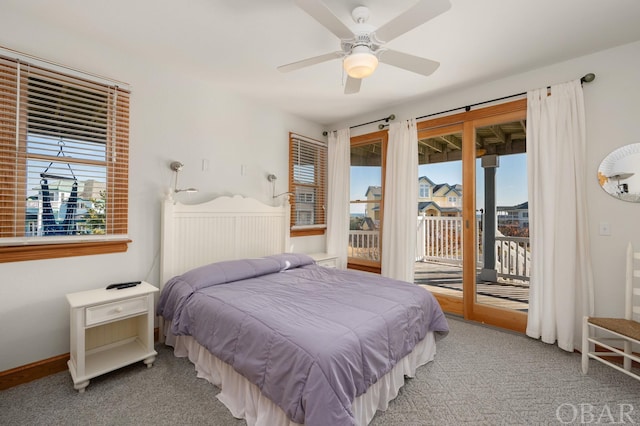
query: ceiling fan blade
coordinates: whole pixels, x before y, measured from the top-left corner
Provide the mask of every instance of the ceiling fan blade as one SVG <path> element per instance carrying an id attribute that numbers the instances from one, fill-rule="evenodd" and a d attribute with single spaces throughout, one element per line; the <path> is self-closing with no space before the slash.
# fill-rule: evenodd
<path id="1" fill-rule="evenodd" d="M 340 20 L 332 13 L 322 1 L 318 0 L 295 0 L 295 2 L 298 6 L 339 38 L 342 39 L 350 39 L 354 37 L 353 32 Z"/>
<path id="2" fill-rule="evenodd" d="M 426 76 L 431 75 L 439 67 L 440 63 L 435 61 L 397 51 L 387 49 L 382 52 L 379 57 L 379 61 L 391 65 Z"/>
<path id="3" fill-rule="evenodd" d="M 309 58 L 288 64 L 277 67 L 278 70 L 282 72 L 288 72 L 292 71 L 320 63 L 339 58 L 343 56 L 343 52 L 337 51 L 318 56 Z"/>
<path id="4" fill-rule="evenodd" d="M 439 15 L 445 12 L 451 8 L 451 3 L 447 0 L 421 0 L 415 5 L 388 22 L 375 31 L 376 38 L 381 42 L 386 43 L 418 26 Z"/>
<path id="5" fill-rule="evenodd" d="M 354 94 L 359 92 L 362 80 L 363 79 L 359 79 L 348 76 L 345 86 L 344 94 Z"/>

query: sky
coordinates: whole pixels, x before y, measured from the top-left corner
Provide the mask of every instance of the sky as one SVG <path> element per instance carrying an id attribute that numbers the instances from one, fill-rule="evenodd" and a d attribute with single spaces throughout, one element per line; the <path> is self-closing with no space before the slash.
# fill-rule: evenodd
<path id="1" fill-rule="evenodd" d="M 499 166 L 496 170 L 496 188 L 497 206 L 513 206 L 527 201 L 527 173 L 526 154 L 516 154 L 499 157 Z M 451 185 L 462 184 L 462 161 L 455 161 L 419 166 L 418 176 L 426 176 L 436 184 L 447 183 Z M 365 196 L 368 186 L 381 186 L 381 172 L 380 167 L 351 167 L 350 182 L 352 200 L 357 199 L 366 200 Z M 476 209 L 484 208 L 484 171 L 478 158 L 476 166 Z M 363 213 L 365 205 L 352 205 L 351 213 Z"/>

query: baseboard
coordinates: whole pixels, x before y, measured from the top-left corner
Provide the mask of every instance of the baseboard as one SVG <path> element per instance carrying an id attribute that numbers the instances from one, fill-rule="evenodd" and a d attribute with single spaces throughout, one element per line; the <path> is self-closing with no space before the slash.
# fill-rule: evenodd
<path id="1" fill-rule="evenodd" d="M 69 359 L 69 353 L 60 355 L 5 371 L 0 373 L 0 390 L 4 390 L 14 386 L 22 384 L 63 371 L 67 370 L 67 362 Z"/>
<path id="2" fill-rule="evenodd" d="M 0 391 L 41 378 L 67 370 L 67 362 L 71 355 L 67 353 L 43 360 L 1 372 L 0 373 Z M 158 328 L 154 328 L 154 342 L 158 341 L 159 332 Z"/>

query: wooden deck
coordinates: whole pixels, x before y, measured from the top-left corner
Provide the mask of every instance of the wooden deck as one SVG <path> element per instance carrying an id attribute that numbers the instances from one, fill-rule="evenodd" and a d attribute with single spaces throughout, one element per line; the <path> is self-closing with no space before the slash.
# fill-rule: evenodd
<path id="1" fill-rule="evenodd" d="M 462 297 L 462 270 L 461 266 L 427 262 L 415 262 L 414 282 L 426 288 L 434 293 L 445 294 L 457 297 Z M 527 285 L 513 284 L 506 282 L 495 282 L 477 281 L 476 286 L 476 297 L 477 303 L 486 304 L 503 308 L 527 312 L 528 308 L 529 289 Z"/>

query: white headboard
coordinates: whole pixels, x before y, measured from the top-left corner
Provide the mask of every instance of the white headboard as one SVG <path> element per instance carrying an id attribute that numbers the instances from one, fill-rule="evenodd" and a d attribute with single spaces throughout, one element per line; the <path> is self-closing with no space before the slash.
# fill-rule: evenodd
<path id="1" fill-rule="evenodd" d="M 215 262 L 235 259 L 260 257 L 289 251 L 290 204 L 286 202 L 281 206 L 276 207 L 267 205 L 257 200 L 236 195 L 232 197 L 223 196 L 204 203 L 188 205 L 171 200 L 164 200 L 162 212 L 161 265 L 161 288 L 171 278 L 196 267 Z"/>

